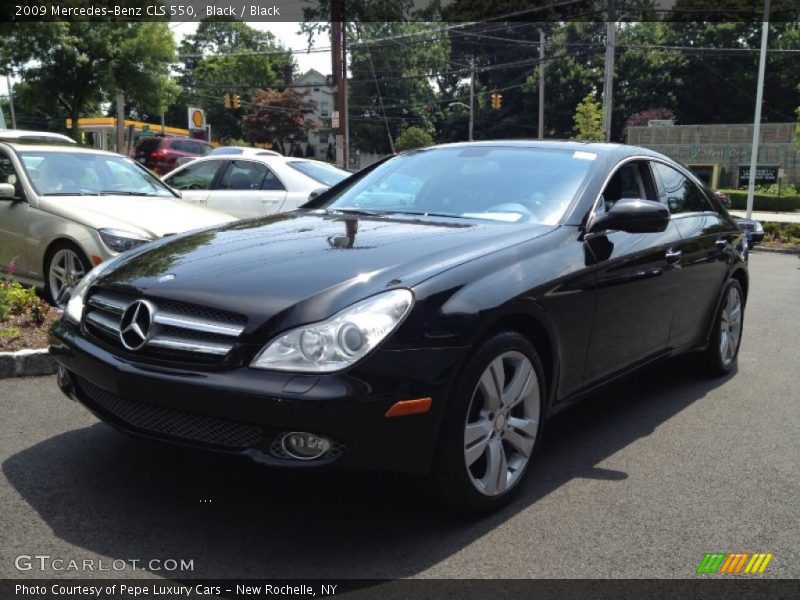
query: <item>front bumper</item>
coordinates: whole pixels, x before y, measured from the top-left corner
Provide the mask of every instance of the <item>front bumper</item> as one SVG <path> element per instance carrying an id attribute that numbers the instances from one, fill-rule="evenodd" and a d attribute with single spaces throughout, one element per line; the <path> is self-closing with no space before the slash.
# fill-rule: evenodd
<path id="1" fill-rule="evenodd" d="M 342 374 L 311 376 L 270 372 L 241 367 L 225 371 L 189 371 L 133 362 L 128 358 L 110 353 L 79 334 L 78 328 L 63 319 L 52 327 L 50 352 L 61 367 L 58 382 L 63 391 L 110 425 L 137 436 L 246 456 L 260 462 L 278 466 L 307 467 L 334 463 L 346 467 L 424 473 L 430 469 L 450 379 L 464 349 L 452 348 L 376 352 L 362 366 Z M 292 431 L 303 431 L 325 436 L 333 442 L 331 451 L 315 461 L 299 461 L 283 455 L 274 447 L 279 434 Z M 434 400 L 428 413 L 386 419 L 385 413 L 395 402 L 429 396 Z"/>

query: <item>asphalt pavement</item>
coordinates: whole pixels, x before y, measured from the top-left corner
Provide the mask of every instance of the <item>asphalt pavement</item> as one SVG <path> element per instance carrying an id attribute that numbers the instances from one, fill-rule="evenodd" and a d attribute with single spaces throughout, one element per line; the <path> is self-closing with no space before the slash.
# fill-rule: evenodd
<path id="1" fill-rule="evenodd" d="M 274 471 L 231 458 L 137 441 L 116 433 L 59 393 L 53 377 L 0 381 L 0 577 L 63 577 L 398 578 L 532 578 L 692 578 L 705 552 L 769 552 L 775 555 L 762 577 L 800 578 L 800 260 L 793 255 L 751 254 L 751 286 L 738 372 L 723 379 L 709 379 L 693 371 L 691 360 L 676 360 L 656 366 L 594 397 L 551 421 L 521 498 L 499 513 L 472 520 L 436 508 L 420 480 L 401 476 L 330 471 Z M 142 570 L 100 571 L 124 560 L 193 560 L 192 571 L 163 571 L 151 565 Z M 69 562 L 57 563 L 65 570 L 18 570 L 19 556 L 93 562 L 94 571 L 69 570 Z"/>

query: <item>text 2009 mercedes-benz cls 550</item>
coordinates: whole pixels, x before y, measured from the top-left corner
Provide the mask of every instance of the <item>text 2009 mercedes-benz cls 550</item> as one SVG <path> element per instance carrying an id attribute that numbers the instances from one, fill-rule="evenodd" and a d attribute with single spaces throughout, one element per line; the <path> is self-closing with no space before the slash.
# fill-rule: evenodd
<path id="1" fill-rule="evenodd" d="M 74 290 L 62 320 L 52 329 L 51 350 L 60 365 L 59 386 L 110 425 L 139 436 L 249 456 L 263 463 L 286 467 L 331 465 L 428 473 L 443 501 L 468 510 L 488 510 L 503 504 L 521 487 L 547 416 L 598 386 L 657 359 L 688 351 L 700 351 L 710 373 L 728 373 L 736 364 L 748 284 L 742 232 L 709 190 L 680 165 L 650 150 L 626 146 L 561 142 L 484 142 L 427 148 L 393 157 L 338 184 L 296 212 L 236 223 L 159 241 L 98 266 Z"/>

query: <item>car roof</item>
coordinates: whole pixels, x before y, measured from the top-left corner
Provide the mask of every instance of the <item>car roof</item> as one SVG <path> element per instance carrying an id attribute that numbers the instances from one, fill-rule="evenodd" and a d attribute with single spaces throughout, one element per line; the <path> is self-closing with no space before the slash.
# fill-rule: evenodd
<path id="1" fill-rule="evenodd" d="M 261 148 L 237 146 L 221 146 L 213 149 L 211 154 L 218 156 L 228 155 L 231 156 L 237 155 L 242 156 L 283 156 L 279 153 L 272 150 Z"/>
<path id="2" fill-rule="evenodd" d="M 65 135 L 51 132 L 27 130 L 13 129 L 0 130 L 0 141 L 5 141 L 13 143 L 31 143 L 56 142 L 65 144 L 78 145 L 75 140 Z"/>
<path id="3" fill-rule="evenodd" d="M 431 150 L 443 148 L 496 147 L 507 147 L 536 148 L 545 149 L 589 152 L 611 158 L 623 158 L 627 156 L 648 156 L 662 158 L 668 158 L 663 155 L 650 149 L 626 144 L 569 140 L 538 140 L 514 139 L 512 140 L 494 140 L 450 143 L 413 150 L 408 152 Z"/>

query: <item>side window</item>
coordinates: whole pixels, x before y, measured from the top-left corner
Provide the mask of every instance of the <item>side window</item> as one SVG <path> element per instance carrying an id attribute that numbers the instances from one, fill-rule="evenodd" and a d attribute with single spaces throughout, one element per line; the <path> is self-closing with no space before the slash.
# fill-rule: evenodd
<path id="1" fill-rule="evenodd" d="M 216 160 L 211 160 L 195 164 L 191 164 L 182 170 L 176 173 L 165 181 L 174 188 L 181 190 L 206 190 L 210 189 L 212 182 L 221 162 Z"/>
<path id="2" fill-rule="evenodd" d="M 15 168 L 9 156 L 4 151 L 0 151 L 0 182 L 14 185 L 16 196 L 22 196 L 22 185 L 20 181 Z"/>
<path id="3" fill-rule="evenodd" d="M 263 164 L 250 161 L 231 161 L 226 170 L 219 185 L 219 189 L 224 190 L 257 190 L 261 188 L 261 185 L 267 173 L 267 168 Z"/>
<path id="4" fill-rule="evenodd" d="M 262 185 L 261 189 L 265 190 L 282 191 L 286 189 L 282 182 L 278 178 L 268 167 L 267 172 Z"/>
<path id="5" fill-rule="evenodd" d="M 602 193 L 603 203 L 597 209 L 607 211 L 617 202 L 622 199 L 646 199 L 655 200 L 656 196 L 649 172 L 645 163 L 638 161 L 632 161 L 620 167 L 611 178 Z"/>
<path id="6" fill-rule="evenodd" d="M 659 201 L 668 206 L 671 214 L 712 211 L 713 209 L 709 201 L 697 185 L 673 168 L 661 163 L 653 162 L 653 167 L 658 187 Z"/>

